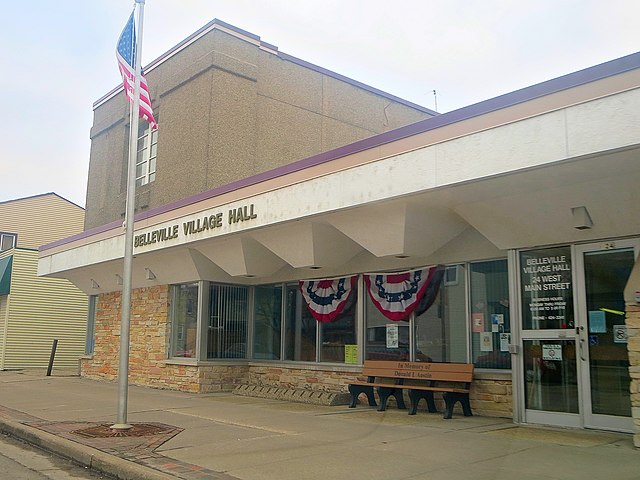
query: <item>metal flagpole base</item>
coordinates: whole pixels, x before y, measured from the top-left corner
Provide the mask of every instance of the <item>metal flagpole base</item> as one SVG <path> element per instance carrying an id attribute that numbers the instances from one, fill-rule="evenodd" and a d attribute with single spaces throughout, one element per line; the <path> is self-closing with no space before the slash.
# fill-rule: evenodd
<path id="1" fill-rule="evenodd" d="M 109 427 L 112 429 L 117 430 L 127 430 L 132 428 L 133 426 L 129 424 L 115 424 Z"/>

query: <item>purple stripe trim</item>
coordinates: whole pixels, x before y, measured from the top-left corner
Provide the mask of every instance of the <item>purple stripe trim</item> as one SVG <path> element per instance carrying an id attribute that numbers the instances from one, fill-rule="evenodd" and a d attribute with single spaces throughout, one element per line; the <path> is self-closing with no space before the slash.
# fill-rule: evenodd
<path id="1" fill-rule="evenodd" d="M 259 42 L 261 46 L 268 48 L 276 52 L 279 57 L 283 59 L 353 85 L 423 112 L 433 115 L 437 115 L 438 113 L 425 107 L 403 99 L 383 91 L 367 85 L 324 68 L 278 51 L 278 47 L 272 44 L 262 41 L 259 36 L 246 31 L 218 19 L 214 19 L 144 67 L 143 71 L 147 74 L 174 52 L 190 42 L 204 32 L 218 25 Z M 123 88 L 122 83 L 97 100 L 93 104 L 94 109 L 104 101 Z"/>
<path id="2" fill-rule="evenodd" d="M 142 220 L 249 186 L 290 174 L 346 156 L 418 134 L 423 133 L 512 106 L 575 87 L 640 68 L 640 52 L 585 69 L 465 107 L 380 134 L 319 154 L 300 160 L 284 166 L 230 183 L 136 215 L 136 221 Z M 41 251 L 119 227 L 122 222 L 113 222 L 40 247 Z"/>

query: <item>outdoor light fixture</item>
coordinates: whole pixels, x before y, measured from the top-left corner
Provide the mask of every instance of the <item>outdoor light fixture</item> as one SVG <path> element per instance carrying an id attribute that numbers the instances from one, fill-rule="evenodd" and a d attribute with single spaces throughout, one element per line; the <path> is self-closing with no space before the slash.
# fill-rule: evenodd
<path id="1" fill-rule="evenodd" d="M 99 289 L 100 287 L 98 283 L 93 279 L 91 279 L 91 285 L 93 289 Z"/>
<path id="2" fill-rule="evenodd" d="M 318 270 L 322 268 L 321 266 L 310 266 L 309 268 L 313 270 Z"/>
<path id="3" fill-rule="evenodd" d="M 574 228 L 580 230 L 584 230 L 592 228 L 593 222 L 587 209 L 585 206 L 581 206 L 577 207 L 573 207 L 571 210 L 572 212 L 573 224 Z"/>
<path id="4" fill-rule="evenodd" d="M 403 259 L 409 258 L 409 255 L 403 254 L 399 254 L 394 256 L 396 257 L 394 258 Z"/>
<path id="5" fill-rule="evenodd" d="M 145 268 L 146 278 L 148 280 L 154 280 L 156 279 L 156 275 L 148 268 Z"/>
<path id="6" fill-rule="evenodd" d="M 119 274 L 115 274 L 115 275 L 117 279 L 117 285 L 121 285 L 123 284 L 123 280 L 121 276 Z"/>

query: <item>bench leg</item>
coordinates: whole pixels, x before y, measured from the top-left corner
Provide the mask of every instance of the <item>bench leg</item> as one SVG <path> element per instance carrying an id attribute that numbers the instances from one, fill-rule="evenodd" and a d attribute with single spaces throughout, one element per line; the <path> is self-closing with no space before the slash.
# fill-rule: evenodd
<path id="1" fill-rule="evenodd" d="M 395 389 L 394 390 L 393 396 L 395 397 L 398 409 L 405 409 L 407 408 L 405 402 L 404 403 L 403 389 L 399 388 Z"/>
<path id="2" fill-rule="evenodd" d="M 368 400 L 369 406 L 377 406 L 374 395 L 373 386 L 353 385 L 349 384 L 348 389 L 351 395 L 351 402 L 348 408 L 355 408 L 357 403 L 358 396 L 363 393 L 366 394 Z"/>
<path id="3" fill-rule="evenodd" d="M 416 415 L 418 406 L 420 400 L 424 398 L 426 400 L 427 404 L 428 411 L 431 413 L 436 413 L 437 411 L 435 404 L 433 393 L 432 391 L 427 391 L 409 389 L 409 397 L 411 401 L 411 407 L 409 415 Z"/>
<path id="4" fill-rule="evenodd" d="M 446 405 L 444 417 L 446 419 L 452 419 L 453 411 L 455 403 L 459 401 L 463 409 L 464 416 L 472 416 L 471 408 L 468 394 L 461 393 L 445 392 L 443 396 Z"/>
<path id="5" fill-rule="evenodd" d="M 387 403 L 390 396 L 393 395 L 395 396 L 395 390 L 397 389 L 386 387 L 378 387 L 378 394 L 380 398 L 380 405 L 377 411 L 385 411 L 387 407 Z"/>

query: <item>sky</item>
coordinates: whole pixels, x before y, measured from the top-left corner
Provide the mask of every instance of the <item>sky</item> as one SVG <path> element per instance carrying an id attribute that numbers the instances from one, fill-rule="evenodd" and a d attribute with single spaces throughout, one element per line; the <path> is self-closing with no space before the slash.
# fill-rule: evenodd
<path id="1" fill-rule="evenodd" d="M 638 51 L 640 47 L 640 0 L 628 0 L 342 0 L 146 0 L 143 32 L 142 65 L 148 64 L 215 17 L 254 34 L 279 50 L 431 109 L 443 113 Z M 89 159 L 93 103 L 121 83 L 115 56 L 115 44 L 132 10 L 134 0 L 35 0 L 25 2 L 2 0 L 3 27 L 0 31 L 0 202 L 52 191 L 84 207 Z"/>

